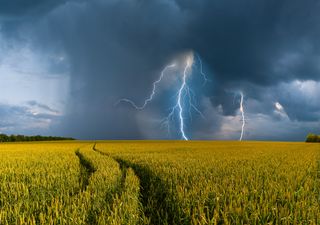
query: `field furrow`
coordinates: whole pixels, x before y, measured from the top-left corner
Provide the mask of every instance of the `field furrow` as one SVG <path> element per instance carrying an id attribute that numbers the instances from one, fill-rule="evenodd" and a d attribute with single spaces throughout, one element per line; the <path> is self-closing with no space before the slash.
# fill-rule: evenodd
<path id="1" fill-rule="evenodd" d="M 150 213 L 154 212 L 162 216 L 160 222 L 153 218 L 154 224 L 284 224 L 308 224 L 317 223 L 320 214 L 318 196 L 318 185 L 317 176 L 318 170 L 319 148 L 315 145 L 308 145 L 304 143 L 274 143 L 204 142 L 159 142 L 115 142 L 97 143 L 97 149 L 127 164 L 134 169 L 142 184 L 151 195 L 143 191 L 144 210 Z M 175 213 L 171 218 L 171 212 Z M 149 202 L 156 202 L 154 205 Z"/>
<path id="2" fill-rule="evenodd" d="M 113 158 L 93 150 L 95 148 L 91 146 L 79 149 L 79 153 L 86 163 L 89 162 L 91 167 L 95 168 L 95 171 L 91 175 L 86 189 L 84 193 L 88 193 L 91 197 L 88 206 L 88 211 L 86 221 L 89 224 L 126 224 L 130 225 L 141 224 L 147 224 L 148 220 L 141 214 L 141 209 L 139 199 L 140 187 L 139 180 L 133 171 L 133 170 L 117 163 Z"/>
<path id="3" fill-rule="evenodd" d="M 81 188 L 82 192 L 83 190 L 84 192 L 89 184 L 89 180 L 91 176 L 96 170 L 96 169 L 90 160 L 86 158 L 83 154 L 80 153 L 79 148 L 75 153 L 79 159 L 80 164 L 80 168 L 79 181 Z"/>
<path id="4" fill-rule="evenodd" d="M 114 216 L 113 220 L 113 224 L 156 224 L 151 222 L 154 220 L 145 214 L 143 201 L 140 200 L 143 199 L 143 193 L 140 192 L 148 189 L 141 183 L 141 179 L 135 170 L 129 164 L 124 162 L 119 159 L 111 157 L 108 153 L 103 152 L 96 148 L 96 144 L 95 143 L 92 149 L 96 152 L 100 154 L 101 156 L 110 158 L 117 162 L 119 166 L 121 171 L 121 175 L 118 186 L 114 194 L 113 203 L 112 201 L 113 207 L 112 212 Z M 125 221 L 118 220 L 120 215 L 120 218 L 125 218 Z M 121 211 L 121 214 L 116 213 Z"/>
<path id="5" fill-rule="evenodd" d="M 183 221 L 184 224 L 190 224 L 190 220 L 184 215 L 180 215 L 184 212 L 179 211 L 179 208 L 175 204 L 176 195 L 172 191 L 169 186 L 151 171 L 148 167 L 139 165 L 121 158 L 122 157 L 112 157 L 111 155 L 96 148 L 96 145 L 94 145 L 93 150 L 101 154 L 112 158 L 119 163 L 120 167 L 124 172 L 129 168 L 131 168 L 140 180 L 140 199 L 143 209 L 145 217 L 149 220 L 151 224 L 179 224 Z"/>
<path id="6" fill-rule="evenodd" d="M 181 215 L 182 212 L 178 210 L 178 208 L 175 203 L 176 195 L 171 188 L 167 186 L 169 185 L 163 181 L 154 173 L 148 167 L 133 163 L 129 161 L 125 160 L 121 158 L 115 157 L 115 160 L 121 165 L 123 165 L 123 167 L 132 168 L 133 170 L 140 180 L 141 192 L 140 194 L 144 212 L 145 216 L 150 219 L 151 224 L 181 224 L 181 218 L 187 219 L 185 215 Z"/>
<path id="7" fill-rule="evenodd" d="M 0 144 L 0 224 L 105 224 L 116 225 L 121 224 L 130 225 L 165 224 L 169 225 L 212 224 L 320 224 L 320 149 L 318 144 L 257 142 L 175 142 L 139 141 L 115 142 L 60 142 L 46 143 Z"/>

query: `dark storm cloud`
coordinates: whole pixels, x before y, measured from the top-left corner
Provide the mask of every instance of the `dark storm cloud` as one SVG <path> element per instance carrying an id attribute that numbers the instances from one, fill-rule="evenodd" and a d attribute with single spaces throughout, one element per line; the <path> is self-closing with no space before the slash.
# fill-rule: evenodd
<path id="1" fill-rule="evenodd" d="M 279 1 L 274 0 L 268 1 L 254 1 L 250 0 L 242 1 L 229 0 L 225 1 L 199 1 L 188 4 L 191 1 L 179 1 L 181 8 L 186 10 L 192 19 L 188 27 L 189 40 L 193 46 L 206 60 L 221 79 L 227 82 L 234 81 L 248 81 L 263 85 L 275 83 L 282 80 L 287 81 L 295 78 L 304 79 L 319 79 L 319 69 L 318 65 L 319 53 L 319 45 L 316 40 L 318 40 L 320 35 L 319 13 L 320 3 L 314 0 L 308 2 L 297 0 L 291 0 Z"/>
<path id="2" fill-rule="evenodd" d="M 100 0 L 86 1 L 66 1 L 52 1 L 48 0 L 18 4 L 14 1 L 1 9 L 0 13 L 13 16 L 35 10 L 47 12 L 46 16 L 35 25 L 24 21 L 21 29 L 27 30 L 35 46 L 46 50 L 53 46 L 63 51 L 68 59 L 71 78 L 70 97 L 67 114 L 63 129 L 67 135 L 90 138 L 143 138 L 146 132 L 138 112 L 127 107 L 113 107 L 118 98 L 129 97 L 138 101 L 148 95 L 152 81 L 157 77 L 165 65 L 179 53 L 192 49 L 201 56 L 206 70 L 213 82 L 206 87 L 205 94 L 212 101 L 213 107 L 222 106 L 223 115 L 234 115 L 238 107 L 236 94 L 238 90 L 244 91 L 247 99 L 251 98 L 261 102 L 254 110 L 258 113 L 273 114 L 275 101 L 281 100 L 291 119 L 317 121 L 316 115 L 320 110 L 318 106 L 306 106 L 312 109 L 312 114 L 300 112 L 296 105 L 301 106 L 295 99 L 285 99 L 281 97 L 284 93 L 279 86 L 283 82 L 290 82 L 294 80 L 319 80 L 320 32 L 320 2 L 315 0 L 306 1 L 296 0 L 246 0 L 242 1 L 232 0 L 219 1 L 201 0 L 197 1 L 185 0 L 152 0 L 148 1 L 136 0 L 104 1 Z M 162 111 L 167 102 L 157 102 L 150 111 Z M 194 126 L 199 129 L 204 126 L 199 123 Z M 273 90 L 272 96 L 265 93 Z M 221 122 L 215 122 L 216 126 L 221 126 Z M 205 130 L 213 130 L 210 126 Z M 195 136 L 201 136 L 199 131 Z"/>
<path id="3" fill-rule="evenodd" d="M 183 27 L 181 23 L 183 15 L 179 15 L 177 8 L 172 7 L 172 3 L 159 1 L 141 3 L 129 1 L 114 1 L 108 2 L 96 1 L 89 4 L 72 4 L 67 7 L 61 8 L 53 13 L 50 18 L 50 25 L 54 34 L 54 39 L 59 41 L 66 52 L 71 64 L 71 101 L 68 106 L 71 116 L 67 118 L 66 123 L 70 125 L 70 132 L 74 132 L 74 126 L 79 136 L 93 138 L 133 138 L 141 138 L 141 124 L 137 124 L 135 117 L 137 112 L 126 107 L 115 107 L 114 104 L 119 98 L 131 96 L 137 100 L 142 98 L 150 91 L 149 87 L 154 78 L 158 76 L 164 66 L 173 56 L 184 49 L 177 47 L 179 42 L 183 35 Z"/>
<path id="4" fill-rule="evenodd" d="M 25 16 L 28 14 L 33 14 L 33 16 L 40 14 L 47 13 L 45 12 L 49 11 L 60 4 L 61 4 L 67 1 L 68 0 L 8 0 L 0 0 L 0 16 L 6 16 L 13 19 L 18 17 Z"/>

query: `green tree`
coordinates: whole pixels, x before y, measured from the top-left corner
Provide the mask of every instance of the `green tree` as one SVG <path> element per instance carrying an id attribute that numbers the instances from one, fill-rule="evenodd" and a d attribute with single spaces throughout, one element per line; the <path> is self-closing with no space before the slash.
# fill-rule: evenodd
<path id="1" fill-rule="evenodd" d="M 310 133 L 307 135 L 306 142 L 320 142 L 320 136 L 319 135 L 315 135 L 315 134 Z"/>

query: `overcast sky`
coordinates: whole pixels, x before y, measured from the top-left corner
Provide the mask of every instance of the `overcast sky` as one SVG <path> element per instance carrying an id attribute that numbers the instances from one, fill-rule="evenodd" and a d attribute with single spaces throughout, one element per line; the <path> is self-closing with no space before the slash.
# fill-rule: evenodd
<path id="1" fill-rule="evenodd" d="M 192 89 L 193 101 L 200 113 L 193 109 L 189 112 L 187 92 L 183 93 L 183 116 L 185 124 L 184 131 L 189 139 L 239 139 L 242 125 L 242 118 L 239 108 L 241 91 L 244 95 L 245 127 L 244 140 L 303 140 L 308 132 L 320 133 L 320 2 L 316 0 L 196 0 L 9 0 L 0 0 L 0 132 L 20 134 L 64 135 L 84 139 L 182 139 L 178 109 L 169 120 L 164 120 L 177 102 L 177 93 L 183 81 L 184 63 L 186 58 L 193 57 L 192 67 L 188 71 L 187 85 Z M 115 104 L 119 99 L 127 98 L 141 106 L 152 92 L 153 84 L 160 76 L 163 69 L 173 63 L 179 64 L 174 68 L 165 71 L 163 80 L 157 84 L 154 100 L 148 104 L 144 110 L 137 110 L 126 102 Z M 207 76 L 209 82 L 203 83 L 203 73 Z"/>

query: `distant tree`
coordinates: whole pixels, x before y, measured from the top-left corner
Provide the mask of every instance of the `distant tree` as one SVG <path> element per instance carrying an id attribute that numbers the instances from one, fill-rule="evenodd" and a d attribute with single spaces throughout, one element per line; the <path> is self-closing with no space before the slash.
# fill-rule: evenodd
<path id="1" fill-rule="evenodd" d="M 19 142 L 25 141 L 25 137 L 22 135 L 16 135 L 16 141 Z"/>
<path id="2" fill-rule="evenodd" d="M 64 137 L 45 136 L 38 135 L 34 136 L 17 135 L 13 135 L 13 134 L 9 136 L 5 134 L 0 134 L 0 142 L 18 142 L 35 141 L 49 141 L 66 140 L 75 140 L 74 138 Z"/>
<path id="3" fill-rule="evenodd" d="M 320 135 L 317 135 L 315 134 L 310 133 L 307 135 L 306 142 L 312 142 L 312 143 L 316 142 L 320 142 Z"/>
<path id="4" fill-rule="evenodd" d="M 16 136 L 14 135 L 10 135 L 9 138 L 10 143 L 11 142 L 15 142 L 16 140 Z"/>
<path id="5" fill-rule="evenodd" d="M 8 142 L 9 141 L 9 137 L 5 134 L 0 134 L 0 142 Z"/>

